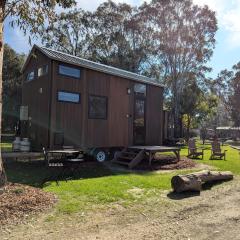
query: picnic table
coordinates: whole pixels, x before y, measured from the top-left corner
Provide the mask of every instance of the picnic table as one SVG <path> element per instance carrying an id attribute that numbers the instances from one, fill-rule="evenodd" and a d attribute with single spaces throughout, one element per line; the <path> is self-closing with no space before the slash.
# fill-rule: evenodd
<path id="1" fill-rule="evenodd" d="M 54 177 L 51 176 L 44 180 L 46 181 L 50 179 L 55 178 L 55 179 L 58 185 L 58 179 L 66 176 L 70 177 L 70 176 L 74 176 L 75 174 L 79 175 L 80 171 L 80 163 L 84 161 L 84 159 L 80 158 L 79 159 L 79 154 L 83 152 L 80 150 L 66 149 L 62 149 L 64 150 L 53 150 L 45 151 L 44 149 L 45 158 L 47 161 L 48 167 L 54 168 L 58 168 L 60 171 L 57 175 L 55 174 L 53 175 Z M 65 177 L 65 181 L 66 180 L 68 179 Z"/>

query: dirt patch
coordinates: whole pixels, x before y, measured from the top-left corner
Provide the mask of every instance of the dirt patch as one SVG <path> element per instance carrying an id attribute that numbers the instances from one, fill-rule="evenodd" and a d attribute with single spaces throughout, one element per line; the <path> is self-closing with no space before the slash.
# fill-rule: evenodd
<path id="1" fill-rule="evenodd" d="M 94 239 L 107 240 L 114 240 L 137 239 L 141 240 L 152 239 L 156 240 L 160 239 L 169 240 L 206 240 L 210 239 L 215 240 L 240 239 L 240 204 L 240 179 L 224 183 L 209 190 L 203 191 L 198 195 L 190 194 L 174 194 L 168 191 L 156 196 L 156 198 L 151 198 L 143 205 L 132 204 L 132 206 L 126 207 L 120 204 L 109 205 L 107 209 L 88 213 L 85 217 L 81 217 L 81 214 L 61 217 L 58 221 L 49 222 L 42 219 L 35 220 L 29 224 L 18 226 L 9 232 L 0 233 L 2 239 L 14 239 L 23 240 L 27 239 L 36 240 L 48 239 L 57 240 L 90 240 Z M 142 192 L 138 189 L 132 191 Z"/>
<path id="2" fill-rule="evenodd" d="M 22 222 L 23 220 L 31 215 L 38 213 L 50 208 L 56 201 L 56 197 L 53 194 L 45 192 L 40 189 L 20 184 L 9 183 L 5 188 L 0 197 L 0 225 L 3 226 L 7 224 L 14 224 Z"/>
<path id="3" fill-rule="evenodd" d="M 147 170 L 151 171 L 164 170 L 170 170 L 189 169 L 194 168 L 197 166 L 197 162 L 193 160 L 186 157 L 182 157 L 180 161 L 177 161 L 175 157 L 171 156 L 166 156 L 162 155 L 155 158 L 150 167 L 148 161 L 144 161 L 135 168 L 137 170 Z"/>
<path id="4" fill-rule="evenodd" d="M 136 188 L 128 189 L 130 190 L 126 191 L 136 198 L 140 197 L 139 198 L 144 194 L 144 189 L 139 188 L 135 187 Z"/>

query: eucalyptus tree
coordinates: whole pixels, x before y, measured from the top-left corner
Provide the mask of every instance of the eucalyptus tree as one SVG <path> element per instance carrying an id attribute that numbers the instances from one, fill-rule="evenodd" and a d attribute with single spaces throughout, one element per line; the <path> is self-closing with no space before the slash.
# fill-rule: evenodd
<path id="1" fill-rule="evenodd" d="M 2 116 L 2 74 L 3 62 L 4 42 L 3 44 L 4 34 L 3 29 L 5 20 L 9 17 L 11 27 L 18 26 L 25 33 L 29 32 L 31 36 L 39 31 L 39 27 L 43 25 L 48 21 L 50 22 L 54 20 L 55 16 L 55 6 L 57 5 L 61 7 L 66 8 L 70 7 L 75 4 L 75 0 L 22 0 L 1 0 L 0 3 L 0 120 Z M 3 167 L 1 155 L 0 156 L 0 187 L 4 186 L 7 180 L 5 172 Z M 0 134 L 1 132 L 1 127 L 0 128 Z M 1 125 L 1 119 L 0 124 Z"/>
<path id="2" fill-rule="evenodd" d="M 9 128 L 13 129 L 14 125 L 15 125 L 19 115 L 19 106 L 21 102 L 21 84 L 22 86 L 21 70 L 26 56 L 23 54 L 19 54 L 14 51 L 9 45 L 5 44 L 4 46 L 3 69 L 3 103 L 2 124 L 2 128 L 5 129 Z"/>
<path id="3" fill-rule="evenodd" d="M 189 140 L 190 132 L 190 128 L 195 116 L 197 115 L 198 111 L 198 107 L 200 103 L 202 95 L 203 95 L 201 90 L 197 84 L 196 78 L 193 76 L 189 78 L 183 89 L 180 100 L 180 104 L 181 108 L 180 109 L 180 113 L 184 120 L 186 129 L 186 137 L 187 141 Z M 191 91 L 188 90 L 191 89 Z"/>
<path id="4" fill-rule="evenodd" d="M 142 15 L 142 19 L 145 23 L 146 28 L 152 28 L 154 31 L 155 58 L 155 63 L 159 64 L 162 76 L 166 85 L 169 89 L 169 96 L 171 96 L 171 106 L 174 118 L 175 132 L 176 137 L 179 135 L 180 103 L 181 94 L 188 79 L 186 74 L 191 73 L 197 76 L 199 81 L 204 78 L 204 74 L 210 70 L 206 65 L 212 56 L 215 45 L 215 35 L 217 28 L 217 23 L 215 13 L 206 6 L 202 7 L 193 4 L 192 0 L 168 0 L 154 0 L 148 4 L 146 3 L 141 6 Z"/>
<path id="5" fill-rule="evenodd" d="M 76 56 L 82 57 L 89 58 L 87 54 L 89 45 L 88 36 L 92 30 L 91 23 L 91 13 L 84 11 L 80 9 L 75 9 L 68 12 L 63 12 L 57 15 L 55 21 L 48 26 L 44 26 L 40 33 L 42 40 L 43 44 L 54 49 Z"/>
<path id="6" fill-rule="evenodd" d="M 89 40 L 90 46 L 89 50 L 92 54 L 92 59 L 99 62 L 117 67 L 137 73 L 142 72 L 145 67 L 145 63 L 151 54 L 151 35 L 154 33 L 145 28 L 139 9 L 124 3 L 117 4 L 111 1 L 107 1 L 100 5 L 93 14 L 93 25 L 94 31 Z"/>
<path id="7" fill-rule="evenodd" d="M 217 78 L 213 81 L 212 82 L 212 89 L 220 98 L 224 106 L 232 120 L 235 126 L 240 126 L 240 110 L 239 106 L 240 100 L 240 62 L 233 66 L 231 70 L 227 70 L 227 69 L 223 70 L 219 73 Z"/>

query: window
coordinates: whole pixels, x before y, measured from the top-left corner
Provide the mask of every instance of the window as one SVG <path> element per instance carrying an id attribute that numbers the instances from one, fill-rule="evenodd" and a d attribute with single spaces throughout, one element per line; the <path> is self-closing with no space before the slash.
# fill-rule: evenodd
<path id="1" fill-rule="evenodd" d="M 59 74 L 72 77 L 76 78 L 80 78 L 80 70 L 76 68 L 70 67 L 63 65 L 59 65 Z"/>
<path id="2" fill-rule="evenodd" d="M 107 119 L 107 97 L 99 96 L 90 95 L 89 98 L 88 108 L 89 114 L 89 118 L 92 119 Z"/>
<path id="3" fill-rule="evenodd" d="M 80 103 L 80 94 L 78 93 L 74 93 L 62 91 L 59 91 L 58 94 L 57 99 L 58 97 L 58 101 L 65 102 L 76 103 Z"/>
<path id="4" fill-rule="evenodd" d="M 38 77 L 46 75 L 48 72 L 48 65 L 44 65 L 43 67 L 38 68 Z"/>
<path id="5" fill-rule="evenodd" d="M 139 95 L 143 95 L 146 96 L 146 85 L 142 84 L 135 84 L 134 87 L 134 93 Z"/>
<path id="6" fill-rule="evenodd" d="M 33 71 L 31 72 L 30 72 L 27 74 L 26 81 L 32 81 L 35 77 L 34 71 Z"/>

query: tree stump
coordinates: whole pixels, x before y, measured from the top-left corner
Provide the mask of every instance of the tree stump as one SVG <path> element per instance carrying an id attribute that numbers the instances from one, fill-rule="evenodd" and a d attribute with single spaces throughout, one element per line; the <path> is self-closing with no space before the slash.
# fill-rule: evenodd
<path id="1" fill-rule="evenodd" d="M 171 184 L 174 191 L 178 193 L 186 191 L 201 191 L 202 187 L 203 184 L 207 182 L 217 181 L 222 180 L 232 180 L 233 178 L 233 174 L 229 171 L 224 172 L 214 171 L 200 171 L 202 172 L 197 172 L 185 175 L 177 175 L 173 177 L 172 176 Z"/>

